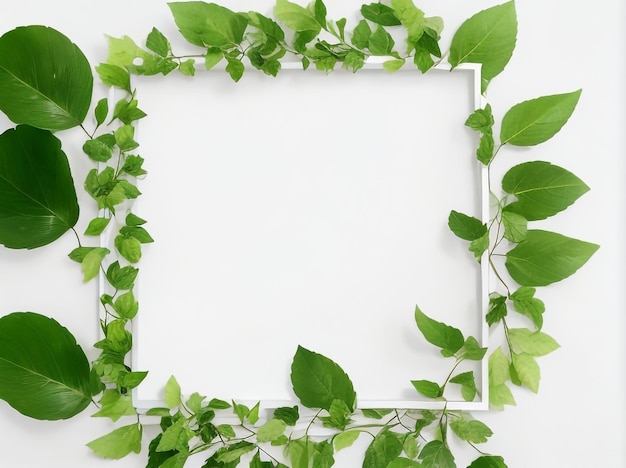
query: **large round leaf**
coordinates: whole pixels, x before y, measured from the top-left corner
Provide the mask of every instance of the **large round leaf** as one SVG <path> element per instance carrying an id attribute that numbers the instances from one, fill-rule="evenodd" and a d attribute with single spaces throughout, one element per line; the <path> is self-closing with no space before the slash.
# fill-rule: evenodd
<path id="1" fill-rule="evenodd" d="M 89 109 L 93 86 L 93 77 L 89 63 L 80 49 L 65 36 L 52 28 L 41 26 L 25 26 L 13 30 L 0 37 L 0 109 L 15 123 L 22 123 L 45 129 L 60 130 L 71 128 L 82 123 Z"/>
<path id="2" fill-rule="evenodd" d="M 47 420 L 67 419 L 79 413 L 87 407 L 91 400 L 89 363 L 84 353 L 70 332 L 54 320 L 32 312 L 16 312 L 0 318 L 0 397 L 22 414 L 36 419 Z"/>
<path id="3" fill-rule="evenodd" d="M 22 125 L 0 135 L 0 243 L 10 248 L 33 248 L 49 244 L 75 225 L 78 219 L 79 209 L 74 185 L 67 158 L 61 149 L 61 142 L 48 131 Z"/>

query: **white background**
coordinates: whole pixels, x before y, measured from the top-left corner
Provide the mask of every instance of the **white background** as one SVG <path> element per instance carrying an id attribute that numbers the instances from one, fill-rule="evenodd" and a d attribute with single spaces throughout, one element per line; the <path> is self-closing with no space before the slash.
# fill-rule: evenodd
<path id="1" fill-rule="evenodd" d="M 568 235 L 600 244 L 602 248 L 582 270 L 568 280 L 541 291 L 541 297 L 546 302 L 545 331 L 556 338 L 562 349 L 540 360 L 542 379 L 539 396 L 526 391 L 515 392 L 518 405 L 503 412 L 479 415 L 496 433 L 482 450 L 503 455 L 509 467 L 623 467 L 626 462 L 624 450 L 624 327 L 622 294 L 624 282 L 624 124 L 624 9 L 618 0 L 599 0 L 586 8 L 574 8 L 567 0 L 517 2 L 519 26 L 518 44 L 512 60 L 503 74 L 494 80 L 487 95 L 498 119 L 513 105 L 525 99 L 583 88 L 582 98 L 571 121 L 554 140 L 530 150 L 504 151 L 498 156 L 503 165 L 532 158 L 549 160 L 578 174 L 592 190 L 552 223 L 542 224 Z M 29 310 L 53 316 L 72 331 L 91 357 L 96 357 L 90 345 L 97 339 L 95 284 L 81 286 L 80 272 L 65 256 L 76 244 L 69 234 L 57 243 L 34 252 L 0 250 L 0 313 Z M 0 31 L 7 31 L 19 25 L 44 24 L 57 28 L 79 45 L 94 66 L 107 57 L 105 33 L 114 36 L 128 35 L 140 41 L 155 25 L 177 43 L 175 28 L 166 4 L 152 1 L 102 2 L 60 0 L 56 2 L 33 1 L 12 3 L 0 17 Z M 111 430 L 110 422 L 90 418 L 90 410 L 68 422 L 41 422 L 28 420 L 0 401 L 0 449 L 4 465 L 20 467 L 40 466 L 89 467 L 110 466 L 137 467 L 146 465 L 144 455 L 130 457 L 117 463 L 96 459 L 83 444 Z M 418 3 L 428 14 L 445 17 L 444 49 L 460 23 L 479 10 L 498 3 L 491 1 L 427 1 Z M 82 135 L 71 131 L 63 135 L 79 189 L 90 164 L 80 151 Z M 352 17 L 361 2 L 328 0 L 329 18 Z M 270 11 L 271 1 L 223 2 L 232 9 Z M 344 467 L 360 466 L 359 453 L 342 453 L 337 466 Z M 477 453 L 468 450 L 457 457 L 458 466 L 467 466 Z M 81 231 L 94 213 L 83 211 L 78 227 Z M 107 91 L 98 85 L 93 100 L 103 97 Z"/>

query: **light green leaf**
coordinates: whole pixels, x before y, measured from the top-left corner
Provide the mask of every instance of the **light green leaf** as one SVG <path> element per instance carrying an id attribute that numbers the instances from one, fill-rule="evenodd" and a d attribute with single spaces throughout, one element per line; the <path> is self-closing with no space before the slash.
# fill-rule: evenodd
<path id="1" fill-rule="evenodd" d="M 238 59 L 227 57 L 226 56 L 227 63 L 226 70 L 229 74 L 232 80 L 236 82 L 240 80 L 243 75 L 245 67 L 242 61 Z"/>
<path id="2" fill-rule="evenodd" d="M 368 5 L 362 5 L 361 10 L 360 10 L 363 17 L 377 24 L 385 26 L 396 26 L 402 24 L 395 14 L 394 10 L 385 4 L 379 3 L 373 3 Z"/>
<path id="3" fill-rule="evenodd" d="M 370 35 L 368 44 L 368 48 L 373 55 L 378 56 L 385 56 L 390 55 L 392 51 L 395 44 L 394 40 L 391 36 L 383 27 L 379 25 L 374 32 Z"/>
<path id="4" fill-rule="evenodd" d="M 545 161 L 534 161 L 520 164 L 513 167 L 505 174 L 502 180 L 502 187 L 504 191 L 515 196 L 518 200 L 504 207 L 505 211 L 516 213 L 531 221 L 544 219 L 554 215 L 570 206 L 581 196 L 589 190 L 588 186 L 579 178 L 565 169 Z"/>
<path id="5" fill-rule="evenodd" d="M 15 129 L 7 130 L 0 137 L 0 243 L 9 248 L 22 249 L 31 249 L 52 243 L 75 225 L 78 219 L 79 209 L 74 184 L 67 157 L 61 148 L 61 142 L 47 130 L 41 130 L 25 125 L 20 125 Z"/>
<path id="6" fill-rule="evenodd" d="M 504 237 L 511 242 L 518 243 L 526 239 L 528 230 L 528 220 L 522 215 L 509 211 L 502 211 L 502 223 L 504 227 Z"/>
<path id="7" fill-rule="evenodd" d="M 277 0 L 276 5 L 274 9 L 274 13 L 278 19 L 291 29 L 297 32 L 306 31 L 312 31 L 316 33 L 316 35 L 320 32 L 321 26 L 317 20 L 314 13 L 307 9 L 297 4 L 290 2 L 287 0 Z"/>
<path id="8" fill-rule="evenodd" d="M 411 44 L 415 44 L 421 37 L 424 32 L 424 28 L 426 25 L 426 19 L 423 11 L 416 7 L 412 0 L 391 0 L 391 4 L 396 16 L 407 31 L 407 41 L 411 49 Z"/>
<path id="9" fill-rule="evenodd" d="M 273 418 L 268 420 L 265 424 L 258 428 L 257 433 L 257 442 L 270 442 L 275 440 L 282 435 L 283 435 L 287 426 L 285 422 L 280 419 Z"/>
<path id="10" fill-rule="evenodd" d="M 515 310 L 521 314 L 530 318 L 537 329 L 540 330 L 543 324 L 543 314 L 545 311 L 545 306 L 542 301 L 534 297 L 536 290 L 535 288 L 525 287 L 521 287 L 511 295 L 511 299 L 513 302 Z"/>
<path id="11" fill-rule="evenodd" d="M 134 318 L 138 312 L 139 304 L 135 299 L 134 295 L 132 291 L 128 291 L 117 298 L 114 304 L 114 308 L 117 313 L 121 318 L 130 319 Z"/>
<path id="12" fill-rule="evenodd" d="M 511 391 L 505 383 L 497 385 L 489 384 L 489 399 L 490 407 L 494 409 L 499 411 L 503 410 L 505 405 L 515 406 L 516 404 L 515 400 Z"/>
<path id="13" fill-rule="evenodd" d="M 369 25 L 366 20 L 361 20 L 357 25 L 354 30 L 351 38 L 352 44 L 356 47 L 360 49 L 364 49 L 368 48 L 369 42 L 370 37 L 372 33 Z"/>
<path id="14" fill-rule="evenodd" d="M 388 60 L 383 63 L 383 67 L 386 71 L 390 72 L 394 72 L 397 71 L 402 68 L 402 67 L 405 63 L 405 59 L 391 59 L 393 60 Z"/>
<path id="15" fill-rule="evenodd" d="M 330 410 L 333 400 L 342 400 L 352 412 L 355 408 L 356 396 L 352 383 L 348 376 L 335 362 L 320 354 L 308 350 L 299 345 L 291 366 L 291 380 L 295 394 L 303 405 L 310 408 L 319 408 Z"/>
<path id="16" fill-rule="evenodd" d="M 572 114 L 579 100 L 582 90 L 578 90 L 570 93 L 545 96 L 522 102 L 512 107 L 503 117 L 500 134 L 501 145 L 507 143 L 518 146 L 533 146 L 547 141 L 560 131 Z"/>
<path id="17" fill-rule="evenodd" d="M 116 390 L 105 390 L 102 397 L 99 402 L 100 406 L 100 410 L 92 415 L 92 417 L 108 417 L 114 422 L 119 420 L 123 416 L 131 416 L 136 414 L 136 411 L 133 405 L 131 395 L 122 395 Z"/>
<path id="18" fill-rule="evenodd" d="M 116 248 L 120 255 L 131 263 L 137 263 L 141 258 L 142 252 L 141 247 L 141 243 L 136 239 L 132 237 L 128 237 L 121 235 L 115 237 L 114 243 Z"/>
<path id="19" fill-rule="evenodd" d="M 162 57 L 166 57 L 170 51 L 170 44 L 166 37 L 156 28 L 153 28 L 147 37 L 146 43 L 146 47 L 152 51 L 156 53 Z"/>
<path id="20" fill-rule="evenodd" d="M 195 62 L 193 59 L 189 59 L 184 61 L 180 63 L 179 67 L 179 71 L 184 75 L 187 76 L 194 76 L 195 74 Z"/>
<path id="21" fill-rule="evenodd" d="M 498 385 L 503 384 L 510 380 L 510 374 L 509 367 L 510 363 L 500 346 L 490 355 L 488 364 L 489 366 L 489 381 L 491 384 Z"/>
<path id="22" fill-rule="evenodd" d="M 340 432 L 333 437 L 332 441 L 334 446 L 337 451 L 350 447 L 360 436 L 361 432 L 357 430 L 348 430 Z"/>
<path id="23" fill-rule="evenodd" d="M 106 218 L 96 217 L 89 222 L 88 226 L 85 231 L 84 235 L 95 236 L 99 236 L 106 228 L 110 222 L 111 218 Z"/>
<path id="24" fill-rule="evenodd" d="M 444 445 L 444 443 L 439 440 L 433 440 L 425 445 L 420 453 L 419 458 L 423 461 L 423 465 L 427 467 L 438 468 L 456 468 L 453 456 L 449 448 Z"/>
<path id="25" fill-rule="evenodd" d="M 476 14 L 464 22 L 455 33 L 450 46 L 449 62 L 453 68 L 463 63 L 478 63 L 482 65 L 481 72 L 481 91 L 485 92 L 491 80 L 503 71 L 510 59 L 515 47 L 517 32 L 517 20 L 514 1 L 509 2 L 486 9 Z"/>
<path id="26" fill-rule="evenodd" d="M 110 459 L 120 459 L 132 452 L 137 453 L 141 452 L 141 443 L 142 427 L 138 424 L 131 424 L 133 425 L 124 426 L 117 429 L 108 434 L 86 444 L 94 453 L 100 457 Z"/>
<path id="27" fill-rule="evenodd" d="M 567 237 L 553 232 L 538 230 L 528 230 L 527 238 L 506 254 L 506 267 L 512 278 L 519 284 L 523 286 L 545 286 L 562 280 L 570 276 L 586 263 L 599 247 L 598 245 Z"/>
<path id="28" fill-rule="evenodd" d="M 435 321 L 427 316 L 416 306 L 415 311 L 415 316 L 416 324 L 426 340 L 432 344 L 440 348 L 453 354 L 457 352 L 463 345 L 465 341 L 463 335 L 460 330 L 440 322 Z"/>
<path id="29" fill-rule="evenodd" d="M 104 257 L 110 253 L 110 249 L 99 247 L 97 248 L 92 248 L 84 257 L 81 263 L 81 267 L 83 275 L 83 282 L 87 282 L 96 277 L 100 271 L 101 265 Z"/>
<path id="30" fill-rule="evenodd" d="M 411 382 L 414 387 L 420 394 L 429 398 L 438 398 L 443 395 L 442 388 L 436 383 L 431 381 L 425 380 L 412 380 Z"/>
<path id="31" fill-rule="evenodd" d="M 5 33 L 0 39 L 0 108 L 13 122 L 55 131 L 67 129 L 80 125 L 87 115 L 91 102 L 93 79 L 90 65 L 81 50 L 65 36 L 52 28 L 41 26 L 24 26 Z"/>
<path id="32" fill-rule="evenodd" d="M 106 63 L 100 63 L 95 69 L 100 79 L 104 84 L 117 87 L 131 93 L 130 82 L 130 74 L 128 70 L 123 67 Z"/>
<path id="33" fill-rule="evenodd" d="M 515 350 L 516 351 L 526 353 L 533 356 L 541 356 L 549 354 L 561 346 L 550 336 L 542 332 L 538 331 L 533 332 L 526 328 L 511 328 L 509 331 L 509 338 Z"/>
<path id="34" fill-rule="evenodd" d="M 386 468 L 405 468 L 422 467 L 423 465 L 413 460 L 406 458 L 400 457 L 393 460 L 388 464 Z"/>
<path id="35" fill-rule="evenodd" d="M 195 45 L 202 47 L 217 47 L 225 50 L 241 44 L 248 22 L 248 18 L 216 4 L 197 1 L 190 2 L 173 2 L 168 4 L 178 28 L 185 39 Z"/>
<path id="36" fill-rule="evenodd" d="M 484 253 L 488 250 L 490 241 L 489 233 L 487 231 L 484 235 L 477 239 L 471 241 L 469 247 L 469 251 L 473 253 L 476 260 L 481 264 L 482 257 Z"/>
<path id="37" fill-rule="evenodd" d="M 538 392 L 540 379 L 540 369 L 534 357 L 526 353 L 513 353 L 512 358 L 512 364 L 522 384 L 523 384 L 536 394 Z"/>
<path id="38" fill-rule="evenodd" d="M 450 421 L 449 426 L 460 439 L 473 444 L 483 443 L 487 442 L 489 437 L 493 436 L 493 432 L 481 421 L 470 419 L 471 420 L 459 418 Z"/>
<path id="39" fill-rule="evenodd" d="M 115 130 L 114 135 L 116 143 L 121 151 L 129 151 L 138 147 L 139 145 L 134 139 L 134 134 L 135 128 L 131 125 L 125 125 Z"/>
<path id="40" fill-rule="evenodd" d="M 72 334 L 53 319 L 31 312 L 14 312 L 0 318 L 0 397 L 16 410 L 29 417 L 42 420 L 57 420 L 71 418 L 85 409 L 91 403 L 90 370 L 87 358 Z"/>
<path id="41" fill-rule="evenodd" d="M 181 388 L 175 377 L 171 375 L 166 384 L 165 389 L 164 401 L 167 407 L 171 409 L 177 407 L 181 404 Z"/>

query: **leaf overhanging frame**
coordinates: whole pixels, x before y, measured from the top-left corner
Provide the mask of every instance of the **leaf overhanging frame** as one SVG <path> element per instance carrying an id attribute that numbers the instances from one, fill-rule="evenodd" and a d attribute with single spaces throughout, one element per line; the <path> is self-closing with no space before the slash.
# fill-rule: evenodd
<path id="1" fill-rule="evenodd" d="M 415 393 L 416 399 L 389 400 L 370 399 L 357 401 L 359 408 L 383 408 L 422 409 L 441 409 L 471 411 L 485 411 L 489 409 L 488 361 L 485 357 L 480 363 L 480 379 L 479 400 L 470 402 L 459 400 L 435 400 L 417 399 L 419 395 Z M 487 260 L 476 265 L 480 273 L 480 289 L 476 309 L 479 315 L 480 324 L 480 335 L 479 339 L 481 347 L 488 348 L 489 328 L 484 318 L 488 310 L 490 270 Z M 474 110 L 484 107 L 485 99 L 481 92 L 481 65 L 471 63 L 461 64 L 451 70 L 448 64 L 442 63 L 433 68 L 434 72 L 465 73 L 471 74 L 471 99 Z M 488 168 L 473 158 L 473 148 L 468 148 L 466 157 L 472 159 L 478 168 L 479 177 L 478 186 L 480 205 L 480 216 L 483 222 L 488 223 L 490 213 Z M 134 339 L 129 364 L 133 370 L 151 370 L 135 368 L 139 358 L 142 336 L 150 331 L 140 328 L 140 317 L 153 313 L 151 310 L 142 308 L 139 315 L 132 321 L 132 332 Z M 142 385 L 132 390 L 134 404 L 141 414 L 150 408 L 163 407 L 164 402 L 151 396 L 147 398 L 142 395 Z M 293 400 L 273 399 L 260 400 L 261 409 L 267 411 L 281 406 L 300 405 L 294 395 Z M 381 57 L 369 57 L 360 73 L 366 73 L 373 70 L 383 70 Z M 281 70 L 289 71 L 302 70 L 300 62 L 284 62 Z M 111 87 L 109 98 L 111 102 L 117 102 L 121 91 Z M 107 292 L 106 279 L 101 271 L 99 282 L 101 293 Z M 109 238 L 104 234 L 101 238 L 101 247 L 111 247 L 113 239 Z M 404 68 L 394 73 L 412 73 L 419 74 L 419 71 Z M 137 298 L 141 303 L 141 278 L 137 283 Z M 201 73 L 224 73 L 224 69 L 216 68 Z M 256 401 L 236 400 L 241 403 L 254 405 Z M 137 134 L 141 140 L 141 122 L 137 126 Z M 129 208 L 135 209 L 138 204 L 135 199 Z M 137 87 L 137 98 L 141 100 L 141 89 Z M 149 115 L 147 119 L 158 119 L 158 116 Z M 320 73 L 314 69 L 303 73 Z M 220 399 L 229 395 L 214 395 Z M 448 368 L 448 361 L 443 361 L 445 367 Z M 288 369 L 284 369 L 284 373 L 288 374 Z M 195 389 L 203 392 L 207 389 Z M 406 314 L 412 315 L 409 309 Z M 356 388 L 358 399 L 359 389 Z M 255 70 L 250 73 L 260 73 Z M 417 303 L 420 297 L 415 297 Z M 422 339 L 416 335 L 416 340 Z M 159 422 L 155 417 L 154 422 Z"/>

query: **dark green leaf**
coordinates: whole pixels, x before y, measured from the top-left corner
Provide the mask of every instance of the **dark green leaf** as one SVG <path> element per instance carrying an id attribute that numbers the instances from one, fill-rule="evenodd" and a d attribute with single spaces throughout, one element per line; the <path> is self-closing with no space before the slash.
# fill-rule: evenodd
<path id="1" fill-rule="evenodd" d="M 348 376 L 335 362 L 320 354 L 310 351 L 299 345 L 291 366 L 291 380 L 295 394 L 303 405 L 310 408 L 319 408 L 330 410 L 333 400 L 342 400 L 352 412 L 355 408 L 356 396 L 352 383 Z"/>
<path id="2" fill-rule="evenodd" d="M 452 210 L 448 218 L 448 225 L 451 231 L 458 237 L 465 240 L 472 241 L 480 238 L 488 232 L 487 226 L 477 218 Z"/>
<path id="3" fill-rule="evenodd" d="M 108 99 L 104 98 L 99 100 L 95 108 L 94 113 L 96 120 L 97 125 L 100 126 L 105 121 L 108 114 Z"/>
<path id="4" fill-rule="evenodd" d="M 241 43 L 248 21 L 247 17 L 236 13 L 226 8 L 213 3 L 208 3 L 197 1 L 190 2 L 178 2 L 168 3 L 181 34 L 192 44 L 202 47 L 216 47 L 224 49 L 229 49 Z"/>
<path id="5" fill-rule="evenodd" d="M 497 323 L 505 317 L 506 317 L 508 312 L 506 302 L 506 296 L 503 296 L 497 293 L 491 293 L 489 301 L 489 310 L 486 316 L 486 321 L 488 324 L 490 326 Z"/>
<path id="6" fill-rule="evenodd" d="M 598 245 L 567 237 L 557 233 L 540 230 L 529 230 L 526 239 L 506 254 L 506 267 L 513 279 L 522 286 L 545 286 L 562 280 L 570 276 L 586 263 L 599 247 Z"/>
<path id="7" fill-rule="evenodd" d="M 467 371 L 469 372 L 462 373 L 455 376 L 450 379 L 450 382 L 461 385 L 461 393 L 465 401 L 473 401 L 477 393 L 477 390 L 473 371 Z"/>
<path id="8" fill-rule="evenodd" d="M 433 440 L 425 445 L 420 453 L 419 458 L 423 462 L 423 466 L 435 468 L 456 468 L 453 455 L 447 446 L 442 442 L 438 440 Z"/>
<path id="9" fill-rule="evenodd" d="M 390 55 L 392 51 L 395 43 L 391 35 L 381 26 L 379 24 L 375 31 L 370 35 L 368 44 L 368 48 L 373 55 L 378 56 L 385 56 Z"/>
<path id="10" fill-rule="evenodd" d="M 504 70 L 511 57 L 516 44 L 517 28 L 517 20 L 514 1 L 509 2 L 489 8 L 478 13 L 467 20 L 458 28 L 451 42 L 449 58 L 449 63 L 454 67 L 462 63 L 478 63 L 482 65 L 481 71 L 482 81 L 481 90 L 485 92 L 490 81 Z"/>
<path id="11" fill-rule="evenodd" d="M 501 144 L 507 143 L 518 146 L 533 146 L 547 141 L 560 131 L 573 113 L 581 95 L 582 89 L 569 93 L 544 96 L 517 104 L 508 111 L 503 118 L 500 133 Z"/>
<path id="12" fill-rule="evenodd" d="M 209 401 L 208 406 L 209 408 L 218 409 L 227 409 L 231 407 L 231 404 L 223 400 L 222 400 L 214 398 Z"/>
<path id="13" fill-rule="evenodd" d="M 457 352 L 463 345 L 465 340 L 461 331 L 455 328 L 434 320 L 426 316 L 416 305 L 415 312 L 415 319 L 418 327 L 427 341 L 445 351 L 448 351 L 453 354 Z"/>
<path id="14" fill-rule="evenodd" d="M 98 162 L 106 162 L 112 157 L 113 153 L 113 148 L 109 146 L 101 140 L 97 139 L 90 139 L 85 142 L 82 149 L 84 153 L 88 155 L 91 160 Z"/>
<path id="15" fill-rule="evenodd" d="M 287 425 L 291 426 L 295 425 L 299 418 L 299 410 L 297 405 L 292 407 L 283 407 L 277 408 L 274 412 L 273 416 L 274 418 L 283 420 Z"/>
<path id="16" fill-rule="evenodd" d="M 146 47 L 156 53 L 162 57 L 166 57 L 169 53 L 170 49 L 170 45 L 167 39 L 157 28 L 153 28 L 151 32 L 148 35 L 146 42 Z"/>
<path id="17" fill-rule="evenodd" d="M 150 235 L 144 228 L 137 226 L 125 226 L 120 229 L 120 234 L 127 236 L 132 237 L 136 239 L 142 243 L 150 243 L 154 242 L 153 238 Z"/>
<path id="18" fill-rule="evenodd" d="M 482 360 L 488 348 L 482 348 L 475 337 L 469 336 L 462 347 L 457 353 L 457 359 L 477 360 L 476 361 Z"/>
<path id="19" fill-rule="evenodd" d="M 27 26 L 14 29 L 0 37 L 0 108 L 13 122 L 51 130 L 63 130 L 80 125 L 87 115 L 91 102 L 93 83 L 93 77 L 90 64 L 78 47 L 66 37 L 52 28 L 41 26 Z"/>
<path id="20" fill-rule="evenodd" d="M 134 177 L 138 177 L 147 173 L 143 168 L 143 164 L 144 160 L 142 157 L 134 155 L 128 155 L 123 167 L 123 171 L 128 174 Z"/>
<path id="21" fill-rule="evenodd" d="M 114 288 L 120 290 L 128 290 L 132 289 L 139 270 L 131 266 L 121 267 L 117 261 L 108 266 L 106 274 L 107 279 Z"/>
<path id="22" fill-rule="evenodd" d="M 229 463 L 238 459 L 242 456 L 256 448 L 256 445 L 246 441 L 242 441 L 236 443 L 229 446 L 223 451 L 220 454 L 217 458 L 218 461 L 224 463 Z"/>
<path id="23" fill-rule="evenodd" d="M 513 167 L 505 174 L 502 180 L 502 187 L 505 192 L 516 196 L 517 200 L 503 209 L 522 215 L 529 221 L 544 219 L 564 210 L 590 189 L 588 186 L 574 174 L 560 167 L 544 161 L 534 161 L 520 164 Z"/>
<path id="24" fill-rule="evenodd" d="M 367 449 L 365 455 L 362 468 L 376 468 L 385 467 L 402 453 L 403 448 L 403 444 L 396 434 L 384 428 L 374 439 Z"/>
<path id="25" fill-rule="evenodd" d="M 499 456 L 484 455 L 474 460 L 468 468 L 507 468 L 507 466 L 504 462 L 503 458 Z"/>
<path id="26" fill-rule="evenodd" d="M 422 467 L 423 465 L 413 460 L 407 458 L 401 457 L 391 461 L 386 468 L 405 468 Z"/>
<path id="27" fill-rule="evenodd" d="M 394 26 L 401 25 L 400 20 L 396 16 L 394 10 L 390 7 L 381 3 L 373 3 L 368 5 L 363 5 L 360 10 L 363 17 L 377 24 L 385 26 Z"/>
<path id="28" fill-rule="evenodd" d="M 131 93 L 130 82 L 130 74 L 125 68 L 115 65 L 104 63 L 100 63 L 95 69 L 100 79 L 104 84 L 117 87 Z"/>
<path id="29" fill-rule="evenodd" d="M 67 158 L 61 149 L 61 142 L 48 131 L 41 130 L 25 125 L 21 125 L 0 135 L 0 242 L 9 248 L 28 249 L 39 247 L 53 242 L 75 225 L 78 219 L 79 209 L 73 180 Z"/>
<path id="30" fill-rule="evenodd" d="M 0 318 L 0 393 L 0 397 L 21 413 L 32 418 L 44 420 L 55 420 L 71 418 L 85 409 L 91 401 L 90 370 L 87 358 L 71 333 L 54 320 L 32 312 L 15 312 Z"/>
<path id="31" fill-rule="evenodd" d="M 368 48 L 369 42 L 370 37 L 372 33 L 369 24 L 365 20 L 361 20 L 358 24 L 354 30 L 351 38 L 352 44 L 356 47 L 360 49 L 364 49 Z"/>

